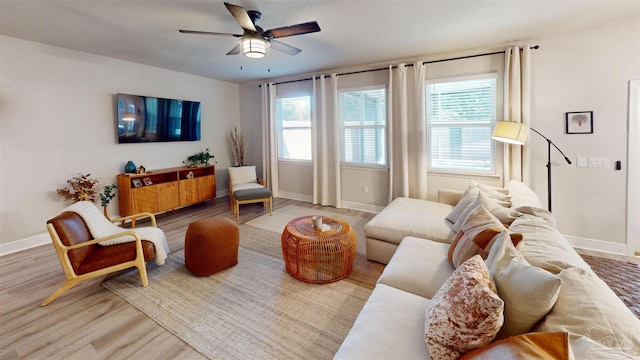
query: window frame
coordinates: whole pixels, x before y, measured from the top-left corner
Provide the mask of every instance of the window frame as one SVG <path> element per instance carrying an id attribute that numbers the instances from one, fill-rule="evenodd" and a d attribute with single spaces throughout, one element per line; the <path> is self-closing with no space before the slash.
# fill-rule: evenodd
<path id="1" fill-rule="evenodd" d="M 429 106 L 430 85 L 452 82 L 457 82 L 477 80 L 493 80 L 493 109 L 491 118 L 489 123 L 478 121 L 475 122 L 457 123 L 453 127 L 465 128 L 474 127 L 481 125 L 488 127 L 491 132 L 497 120 L 499 103 L 498 99 L 499 87 L 498 81 L 499 77 L 499 72 L 488 72 L 479 74 L 464 76 L 457 76 L 424 80 L 424 85 L 425 93 L 424 100 L 426 143 L 426 164 L 428 172 L 453 176 L 458 175 L 467 176 L 490 177 L 499 176 L 498 150 L 494 141 L 491 140 L 489 135 L 491 158 L 491 164 L 490 169 L 485 171 L 459 168 L 455 169 L 437 168 L 432 167 L 431 148 L 431 138 L 432 128 L 448 128 L 455 123 L 447 124 L 443 123 L 432 125 L 430 121 Z"/>
<path id="2" fill-rule="evenodd" d="M 363 86 L 338 89 L 337 99 L 338 101 L 338 117 L 337 121 L 338 125 L 339 137 L 340 165 L 344 167 L 386 169 L 389 167 L 389 143 L 388 139 L 389 129 L 389 120 L 388 108 L 389 96 L 387 86 L 386 84 L 381 84 L 379 85 Z M 345 126 L 344 122 L 340 115 L 341 113 L 341 103 L 340 98 L 343 93 L 354 92 L 361 92 L 367 91 L 371 90 L 384 90 L 384 125 L 359 125 Z M 346 129 L 360 129 L 364 130 L 369 129 L 381 129 L 384 134 L 384 142 L 383 146 L 384 156 L 384 164 L 346 161 L 344 160 L 345 156 L 345 146 L 344 142 Z"/>

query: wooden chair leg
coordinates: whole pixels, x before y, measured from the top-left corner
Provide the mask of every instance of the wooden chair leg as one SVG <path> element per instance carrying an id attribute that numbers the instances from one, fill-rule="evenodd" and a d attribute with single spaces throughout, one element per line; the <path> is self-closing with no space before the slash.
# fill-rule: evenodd
<path id="1" fill-rule="evenodd" d="M 42 307 L 46 306 L 54 300 L 65 292 L 72 288 L 74 286 L 79 282 L 77 279 L 68 279 L 65 283 L 48 298 L 40 305 Z"/>
<path id="2" fill-rule="evenodd" d="M 270 197 L 269 200 L 269 206 L 270 216 L 272 216 L 272 197 Z"/>
<path id="3" fill-rule="evenodd" d="M 240 220 L 239 219 L 239 204 L 237 200 L 235 202 L 235 209 L 236 221 Z"/>
<path id="4" fill-rule="evenodd" d="M 148 278 L 146 268 L 146 263 L 145 264 L 144 261 L 142 265 L 136 265 L 136 266 L 139 271 L 142 284 L 143 287 L 147 287 L 148 285 Z"/>

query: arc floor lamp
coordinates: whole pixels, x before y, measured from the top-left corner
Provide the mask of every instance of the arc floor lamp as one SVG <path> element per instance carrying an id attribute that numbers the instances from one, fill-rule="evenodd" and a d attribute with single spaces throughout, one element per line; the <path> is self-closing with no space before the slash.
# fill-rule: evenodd
<path id="1" fill-rule="evenodd" d="M 553 145 L 562 155 L 568 164 L 572 164 L 570 160 L 552 141 L 536 130 L 522 123 L 507 121 L 498 121 L 492 134 L 492 139 L 498 141 L 512 144 L 523 145 L 525 144 L 528 137 L 529 128 L 546 140 L 548 145 L 547 177 L 548 193 L 548 210 L 551 212 L 552 207 L 551 202 L 552 197 L 551 182 L 551 146 Z"/>

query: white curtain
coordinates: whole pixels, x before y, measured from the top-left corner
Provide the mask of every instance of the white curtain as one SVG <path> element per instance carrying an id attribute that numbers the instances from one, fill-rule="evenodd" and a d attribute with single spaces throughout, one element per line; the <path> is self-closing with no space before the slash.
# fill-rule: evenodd
<path id="1" fill-rule="evenodd" d="M 512 121 L 525 124 L 530 127 L 531 113 L 531 52 L 528 45 L 522 49 L 522 56 L 521 56 L 519 47 L 515 46 L 505 50 L 504 93 L 504 119 L 507 121 Z M 522 146 L 516 145 L 505 144 L 504 145 L 504 171 L 503 180 L 505 184 L 511 180 L 519 180 L 529 184 L 530 182 L 530 147 L 526 145 Z"/>
<path id="2" fill-rule="evenodd" d="M 338 77 L 335 73 L 328 77 L 322 74 L 317 82 L 313 77 L 312 118 L 312 151 L 313 173 L 313 204 L 336 206 L 337 209 L 341 207 L 340 155 L 339 150 L 338 97 Z"/>
<path id="3" fill-rule="evenodd" d="M 262 91 L 262 120 L 263 172 L 263 177 L 267 183 L 267 187 L 271 189 L 274 198 L 279 196 L 277 152 L 277 138 L 276 115 L 276 87 L 275 83 L 264 83 L 261 85 Z"/>
<path id="4" fill-rule="evenodd" d="M 389 185 L 389 202 L 398 197 L 406 197 L 427 199 L 426 132 L 424 106 L 426 67 L 422 62 L 416 62 L 413 66 L 413 86 L 409 87 L 408 80 L 408 68 L 406 64 L 402 63 L 397 66 L 395 70 L 390 67 L 389 82 L 389 104 L 388 108 L 389 130 Z"/>

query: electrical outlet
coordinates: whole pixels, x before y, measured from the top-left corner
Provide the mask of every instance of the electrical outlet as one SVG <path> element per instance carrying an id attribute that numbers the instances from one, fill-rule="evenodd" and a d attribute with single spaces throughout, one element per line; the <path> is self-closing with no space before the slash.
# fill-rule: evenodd
<path id="1" fill-rule="evenodd" d="M 362 192 L 364 193 L 368 193 L 368 187 L 367 185 L 363 185 L 362 188 Z"/>

